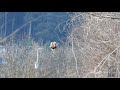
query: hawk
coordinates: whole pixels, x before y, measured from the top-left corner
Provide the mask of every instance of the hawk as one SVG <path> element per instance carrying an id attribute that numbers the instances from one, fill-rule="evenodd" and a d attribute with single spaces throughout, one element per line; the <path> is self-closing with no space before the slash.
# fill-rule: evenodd
<path id="1" fill-rule="evenodd" d="M 51 42 L 50 45 L 51 50 L 52 49 L 56 49 L 57 47 L 57 43 L 55 42 Z"/>

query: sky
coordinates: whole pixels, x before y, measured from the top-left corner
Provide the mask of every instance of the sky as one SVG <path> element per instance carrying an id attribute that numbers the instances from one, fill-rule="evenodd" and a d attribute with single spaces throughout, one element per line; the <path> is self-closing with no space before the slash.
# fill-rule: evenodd
<path id="1" fill-rule="evenodd" d="M 17 41 L 21 40 L 21 38 L 25 38 L 26 37 L 30 34 L 30 36 L 34 41 L 38 42 L 42 39 L 44 43 L 48 42 L 49 41 L 55 41 L 60 42 L 60 40 L 65 40 L 67 36 L 67 34 L 66 30 L 63 30 L 67 28 L 66 26 L 65 28 L 66 22 L 66 21 L 70 19 L 70 16 L 66 13 L 68 12 L 1 12 L 0 15 L 0 37 L 4 38 L 8 36 L 14 32 L 18 29 L 20 29 L 16 34 L 15 32 L 15 37 Z M 58 26 L 59 24 L 59 28 Z M 30 22 L 32 23 L 29 23 Z"/>

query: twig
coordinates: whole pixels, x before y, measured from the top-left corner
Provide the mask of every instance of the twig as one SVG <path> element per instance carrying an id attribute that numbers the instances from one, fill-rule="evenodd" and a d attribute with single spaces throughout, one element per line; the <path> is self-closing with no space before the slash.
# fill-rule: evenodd
<path id="1" fill-rule="evenodd" d="M 106 56 L 105 55 L 105 59 L 104 57 L 103 59 L 94 70 L 95 73 L 96 71 L 99 67 L 100 67 L 100 70 L 104 64 L 107 60 L 111 54 L 113 54 L 119 47 L 120 49 L 120 46 L 119 46 L 110 53 Z M 103 64 L 102 65 L 102 63 L 103 63 Z M 100 65 L 101 65 L 102 66 L 100 66 Z"/>
<path id="2" fill-rule="evenodd" d="M 120 20 L 120 18 L 109 16 L 96 15 L 92 13 L 85 13 L 94 17 L 97 17 L 102 19 L 103 18 L 107 19 Z"/>
<path id="3" fill-rule="evenodd" d="M 73 44 L 74 46 L 73 41 L 73 34 L 72 36 L 72 52 L 75 60 L 76 68 L 76 73 L 79 78 L 81 78 L 79 76 L 78 65 L 76 64 L 78 64 L 76 56 L 74 51 L 74 47 Z"/>
<path id="4" fill-rule="evenodd" d="M 38 48 L 37 51 L 37 59 L 35 63 L 35 69 L 39 68 L 38 67 L 39 55 L 39 50 L 43 49 L 42 48 Z"/>
<path id="5" fill-rule="evenodd" d="M 77 73 L 73 73 L 69 75 L 65 75 L 65 77 L 69 77 L 75 75 Z"/>

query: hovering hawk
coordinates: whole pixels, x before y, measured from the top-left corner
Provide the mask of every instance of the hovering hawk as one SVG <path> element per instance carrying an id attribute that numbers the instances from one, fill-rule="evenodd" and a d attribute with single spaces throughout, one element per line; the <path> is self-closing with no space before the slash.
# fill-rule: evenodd
<path id="1" fill-rule="evenodd" d="M 56 49 L 57 47 L 57 43 L 55 42 L 51 42 L 50 45 L 51 50 L 52 49 Z"/>

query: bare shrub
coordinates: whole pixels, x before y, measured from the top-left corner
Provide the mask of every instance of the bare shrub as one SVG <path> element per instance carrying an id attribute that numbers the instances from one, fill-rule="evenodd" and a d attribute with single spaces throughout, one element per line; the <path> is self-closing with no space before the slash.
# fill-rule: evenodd
<path id="1" fill-rule="evenodd" d="M 73 45 L 75 57 L 77 61 L 78 70 L 80 77 L 87 77 L 92 74 L 96 75 L 93 77 L 97 77 L 98 74 L 100 78 L 101 77 L 117 77 L 119 76 L 118 72 L 119 72 L 118 66 L 119 60 L 119 53 L 118 53 L 120 45 L 120 28 L 119 30 L 120 22 L 119 17 L 115 17 L 115 15 L 113 15 L 117 13 L 109 13 L 105 12 L 101 14 L 101 13 L 98 12 L 94 13 L 90 12 L 90 13 L 85 12 L 87 13 L 75 13 L 75 15 L 72 19 L 73 25 L 75 20 L 76 23 L 76 19 L 79 20 L 80 15 L 81 16 L 84 18 L 81 25 L 80 25 L 79 21 L 77 27 L 74 27 L 72 28 L 73 30 L 70 36 L 69 37 L 69 41 L 74 44 Z M 113 68 L 111 67 L 114 67 L 114 71 Z M 77 18 L 73 18 L 76 17 L 78 17 Z M 112 75 L 110 74 L 113 73 Z M 118 12 L 117 14 L 119 14 Z M 112 71 L 111 69 L 112 68 Z M 104 74 L 105 73 L 107 74 Z"/>

